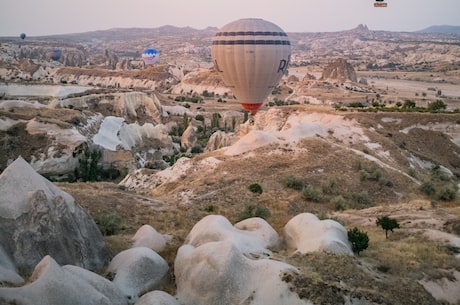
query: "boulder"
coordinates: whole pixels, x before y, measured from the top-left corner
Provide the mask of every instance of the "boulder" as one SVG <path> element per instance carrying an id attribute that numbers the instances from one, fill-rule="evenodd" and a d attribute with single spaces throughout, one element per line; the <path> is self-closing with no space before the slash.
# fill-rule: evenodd
<path id="1" fill-rule="evenodd" d="M 158 287 L 162 284 L 168 271 L 169 267 L 165 260 L 150 248 L 142 247 L 136 247 L 121 252 L 113 258 L 108 267 L 107 272 L 113 275 L 113 283 L 121 290 L 123 294 L 128 300 L 130 304 L 134 304 L 142 294 Z"/>
<path id="2" fill-rule="evenodd" d="M 133 241 L 133 247 L 146 247 L 151 249 L 158 253 L 164 249 L 166 244 L 166 240 L 163 235 L 157 232 L 152 226 L 148 225 L 144 225 L 140 228 L 139 228 L 132 239 Z"/>
<path id="3" fill-rule="evenodd" d="M 75 202 L 73 197 L 60 189 L 39 174 L 23 159 L 19 156 L 0 176 L 0 238 L 0 243 L 7 254 L 14 262 L 20 274 L 30 274 L 38 262 L 46 255 L 50 255 L 60 264 L 70 264 L 93 270 L 101 270 L 109 263 L 109 254 L 100 231 L 93 219 Z"/>
<path id="4" fill-rule="evenodd" d="M 5 284 L 20 285 L 24 283 L 24 279 L 17 273 L 17 271 L 16 267 L 11 259 L 8 255 L 4 250 L 0 244 L 0 285 Z"/>
<path id="5" fill-rule="evenodd" d="M 179 305 L 178 301 L 172 296 L 165 292 L 159 290 L 155 290 L 145 294 L 134 304 L 137 305 Z"/>
<path id="6" fill-rule="evenodd" d="M 257 231 L 250 231 L 235 229 L 224 217 L 212 215 L 206 217 L 194 226 L 188 237 L 185 244 L 179 248 L 175 261 L 174 267 L 177 287 L 177 298 L 180 304 L 196 304 L 219 305 L 234 304 L 263 305 L 280 304 L 291 305 L 310 304 L 300 299 L 298 295 L 290 290 L 288 284 L 283 280 L 283 276 L 288 273 L 298 271 L 293 266 L 261 256 L 247 255 L 252 253 L 269 252 L 261 249 L 263 244 L 267 244 Z"/>
<path id="7" fill-rule="evenodd" d="M 318 251 L 324 251 L 339 254 L 344 254 L 353 255 L 351 244 L 348 240 L 348 234 L 345 228 L 339 223 L 333 220 L 328 219 L 324 220 L 319 220 L 314 214 L 308 213 L 302 213 L 292 218 L 285 226 L 283 230 L 283 234 L 284 240 L 287 246 L 295 251 L 303 254 Z"/>
<path id="8" fill-rule="evenodd" d="M 234 226 L 236 229 L 254 232 L 260 235 L 264 240 L 268 249 L 273 249 L 278 247 L 279 243 L 279 236 L 277 232 L 271 226 L 271 225 L 262 218 L 258 217 L 253 217 L 241 221 L 235 224 Z"/>
<path id="9" fill-rule="evenodd" d="M 253 230 L 241 230 L 234 227 L 224 216 L 216 215 L 209 215 L 197 222 L 186 238 L 185 243 L 197 247 L 210 242 L 229 241 L 235 246 L 239 248 L 240 252 L 249 257 L 268 257 L 272 254 L 270 250 L 268 250 L 269 243 L 264 235 L 261 231 Z"/>
<path id="10" fill-rule="evenodd" d="M 64 304 L 81 305 L 93 304 L 108 305 L 126 305 L 127 301 L 121 293 L 112 282 L 94 273 L 79 267 L 73 266 L 59 266 L 53 258 L 49 256 L 45 256 L 41 262 L 36 267 L 30 278 L 31 282 L 25 286 L 12 288 L 0 287 L 0 304 L 44 305 L 60 305 Z"/>

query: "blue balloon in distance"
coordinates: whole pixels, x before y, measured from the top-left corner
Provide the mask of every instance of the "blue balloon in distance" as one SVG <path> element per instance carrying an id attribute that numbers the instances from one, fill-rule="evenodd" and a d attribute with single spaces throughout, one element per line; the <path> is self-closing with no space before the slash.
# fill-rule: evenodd
<path id="1" fill-rule="evenodd" d="M 159 54 L 158 50 L 151 48 L 146 48 L 142 54 L 142 58 L 144 61 L 146 65 L 153 65 L 157 62 L 159 55 Z"/>
<path id="2" fill-rule="evenodd" d="M 48 52 L 48 54 L 49 58 L 55 61 L 57 61 L 61 58 L 62 52 L 60 49 L 53 49 Z"/>

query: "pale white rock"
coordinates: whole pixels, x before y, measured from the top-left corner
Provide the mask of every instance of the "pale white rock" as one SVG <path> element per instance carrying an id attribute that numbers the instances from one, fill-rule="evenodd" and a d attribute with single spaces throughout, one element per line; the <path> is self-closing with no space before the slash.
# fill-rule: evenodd
<path id="1" fill-rule="evenodd" d="M 265 241 L 267 249 L 272 249 L 276 248 L 279 244 L 279 235 L 268 222 L 263 219 L 259 217 L 253 217 L 240 221 L 233 226 L 237 229 L 247 231 L 254 232 L 260 235 Z"/>
<path id="2" fill-rule="evenodd" d="M 167 293 L 163 291 L 158 290 L 154 290 L 143 295 L 135 304 L 136 305 L 180 305 L 176 298 Z"/>
<path id="3" fill-rule="evenodd" d="M 65 268 L 58 265 L 52 257 L 46 256 L 37 265 L 30 279 L 31 282 L 25 286 L 12 288 L 0 287 L 0 304 L 44 305 L 60 305 L 64 304 L 81 305 L 93 304 L 110 305 L 126 305 L 127 301 L 113 283 L 102 277 L 89 271 L 74 266 Z"/>
<path id="4" fill-rule="evenodd" d="M 38 262 L 46 255 L 51 255 L 59 264 L 70 264 L 80 266 L 92 270 L 100 270 L 108 264 L 109 254 L 100 231 L 93 219 L 77 204 L 72 196 L 57 187 L 39 174 L 23 159 L 19 157 L 0 174 L 0 235 L 0 245 L 8 245 L 8 248 L 3 248 L 15 263 L 16 267 L 21 274 L 30 274 Z"/>
<path id="5" fill-rule="evenodd" d="M 324 220 L 319 220 L 314 214 L 308 213 L 302 213 L 292 218 L 285 226 L 283 230 L 283 237 L 288 247 L 296 252 L 305 253 L 324 251 L 333 253 L 353 255 L 351 245 L 348 239 L 348 234 L 345 228 L 339 223 L 333 220 L 328 219 Z"/>
<path id="6" fill-rule="evenodd" d="M 144 225 L 139 228 L 132 239 L 133 243 L 132 247 L 146 247 L 151 249 L 158 253 L 164 249 L 166 245 L 166 240 L 164 236 L 156 231 L 152 226 L 148 225 Z"/>
<path id="7" fill-rule="evenodd" d="M 24 279 L 17 273 L 17 269 L 13 262 L 9 256 L 5 251 L 1 245 L 0 246 L 0 286 L 3 284 L 7 284 L 20 285 L 24 283 Z"/>
<path id="8" fill-rule="evenodd" d="M 181 304 L 229 305 L 234 304 L 263 305 L 289 305 L 312 304 L 300 299 L 298 295 L 290 291 L 288 284 L 281 279 L 286 272 L 297 272 L 295 268 L 284 263 L 266 259 L 250 259 L 241 252 L 236 240 L 232 241 L 221 241 L 209 242 L 197 247 L 190 245 L 183 245 L 178 251 L 175 262 L 175 272 L 177 288 L 177 298 Z"/>
<path id="9" fill-rule="evenodd" d="M 224 216 L 218 215 L 209 215 L 197 222 L 186 238 L 185 243 L 197 247 L 211 242 L 228 241 L 240 250 L 241 253 L 249 257 L 253 257 L 257 258 L 262 257 L 267 257 L 271 255 L 271 251 L 267 249 L 268 243 L 263 234 L 259 231 L 240 230 L 234 227 Z"/>
<path id="10" fill-rule="evenodd" d="M 169 267 L 166 261 L 152 249 L 144 247 L 135 247 L 123 251 L 117 254 L 112 260 L 107 268 L 107 272 L 114 274 L 113 282 L 122 292 L 128 299 L 130 304 L 134 304 L 143 293 L 159 287 L 167 274 Z"/>

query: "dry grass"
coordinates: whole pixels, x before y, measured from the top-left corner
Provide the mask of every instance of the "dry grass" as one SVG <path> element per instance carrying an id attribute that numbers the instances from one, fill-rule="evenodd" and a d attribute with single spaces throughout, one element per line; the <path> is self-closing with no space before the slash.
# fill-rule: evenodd
<path id="1" fill-rule="evenodd" d="M 344 257 L 321 254 L 295 255 L 282 251 L 275 254 L 275 259 L 283 260 L 301 268 L 301 277 L 292 280 L 300 286 L 312 282 L 321 292 L 312 297 L 322 303 L 332 297 L 331 291 L 367 298 L 381 304 L 432 304 L 436 303 L 416 281 L 422 279 L 449 278 L 451 270 L 460 268 L 449 249 L 445 245 L 413 232 L 427 228 L 443 229 L 444 223 L 451 222 L 450 230 L 455 230 L 456 223 L 452 221 L 460 215 L 459 201 L 433 204 L 428 200 L 412 200 L 422 198 L 417 185 L 408 175 L 400 174 L 409 172 L 408 155 L 415 154 L 445 164 L 454 171 L 460 150 L 450 145 L 446 137 L 424 138 L 423 143 L 410 135 L 401 134 L 399 130 L 418 122 L 427 123 L 436 120 L 451 120 L 453 117 L 395 114 L 397 118 L 405 118 L 399 123 L 385 123 L 381 118 L 389 114 L 375 114 L 347 113 L 347 117 L 357 120 L 365 127 L 375 131 L 367 133 L 371 141 L 382 144 L 393 158 L 389 163 L 395 170 L 379 167 L 364 158 L 345 149 L 349 144 L 331 145 L 331 139 L 313 138 L 303 141 L 300 150 L 295 151 L 286 147 L 269 147 L 258 149 L 252 157 L 238 158 L 229 157 L 217 152 L 204 153 L 194 158 L 196 162 L 211 155 L 223 161 L 211 172 L 191 171 L 175 181 L 166 183 L 143 194 L 139 194 L 121 189 L 116 184 L 102 183 L 57 184 L 62 188 L 73 195 L 81 205 L 95 215 L 114 211 L 122 216 L 125 229 L 121 234 L 105 239 L 114 254 L 131 246 L 130 238 L 141 225 L 150 224 L 160 233 L 172 235 L 172 239 L 160 254 L 169 264 L 172 272 L 176 252 L 195 223 L 208 214 L 219 214 L 225 216 L 233 223 L 237 221 L 239 213 L 250 203 L 268 208 L 272 215 L 267 220 L 277 232 L 281 233 L 284 226 L 294 215 L 304 212 L 310 212 L 322 217 L 330 215 L 344 224 L 347 229 L 356 226 L 369 233 L 370 240 L 369 248 L 361 253 L 361 257 Z M 293 176 L 323 191 L 324 199 L 318 202 L 308 201 L 302 198 L 301 191 L 287 188 L 282 179 L 288 176 Z M 370 200 L 369 209 L 338 212 L 332 198 L 340 195 L 346 200 L 347 208 L 353 207 L 354 194 L 367 191 Z M 386 240 L 384 231 L 375 226 L 375 217 L 384 214 L 395 215 L 402 226 Z M 369 173 L 378 170 L 392 185 L 383 184 L 379 179 L 362 179 L 363 168 Z M 253 194 L 248 187 L 251 183 L 258 183 L 263 189 L 262 194 Z M 166 290 L 174 292 L 175 287 L 172 281 Z M 401 149 L 400 142 L 405 140 L 406 146 Z M 452 154 L 444 152 L 447 146 Z"/>

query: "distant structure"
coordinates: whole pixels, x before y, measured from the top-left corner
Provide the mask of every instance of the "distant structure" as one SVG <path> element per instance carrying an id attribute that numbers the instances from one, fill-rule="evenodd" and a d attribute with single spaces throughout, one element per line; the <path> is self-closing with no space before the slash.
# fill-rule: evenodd
<path id="1" fill-rule="evenodd" d="M 332 62 L 331 62 L 324 68 L 321 79 L 324 80 L 331 79 L 329 80 L 346 81 L 348 80 L 353 82 L 357 82 L 357 76 L 355 71 L 351 64 L 349 64 L 344 58 L 339 58 Z"/>
<path id="2" fill-rule="evenodd" d="M 387 3 L 385 2 L 382 1 L 384 0 L 376 0 L 376 2 L 374 2 L 374 7 L 387 7 Z"/>

